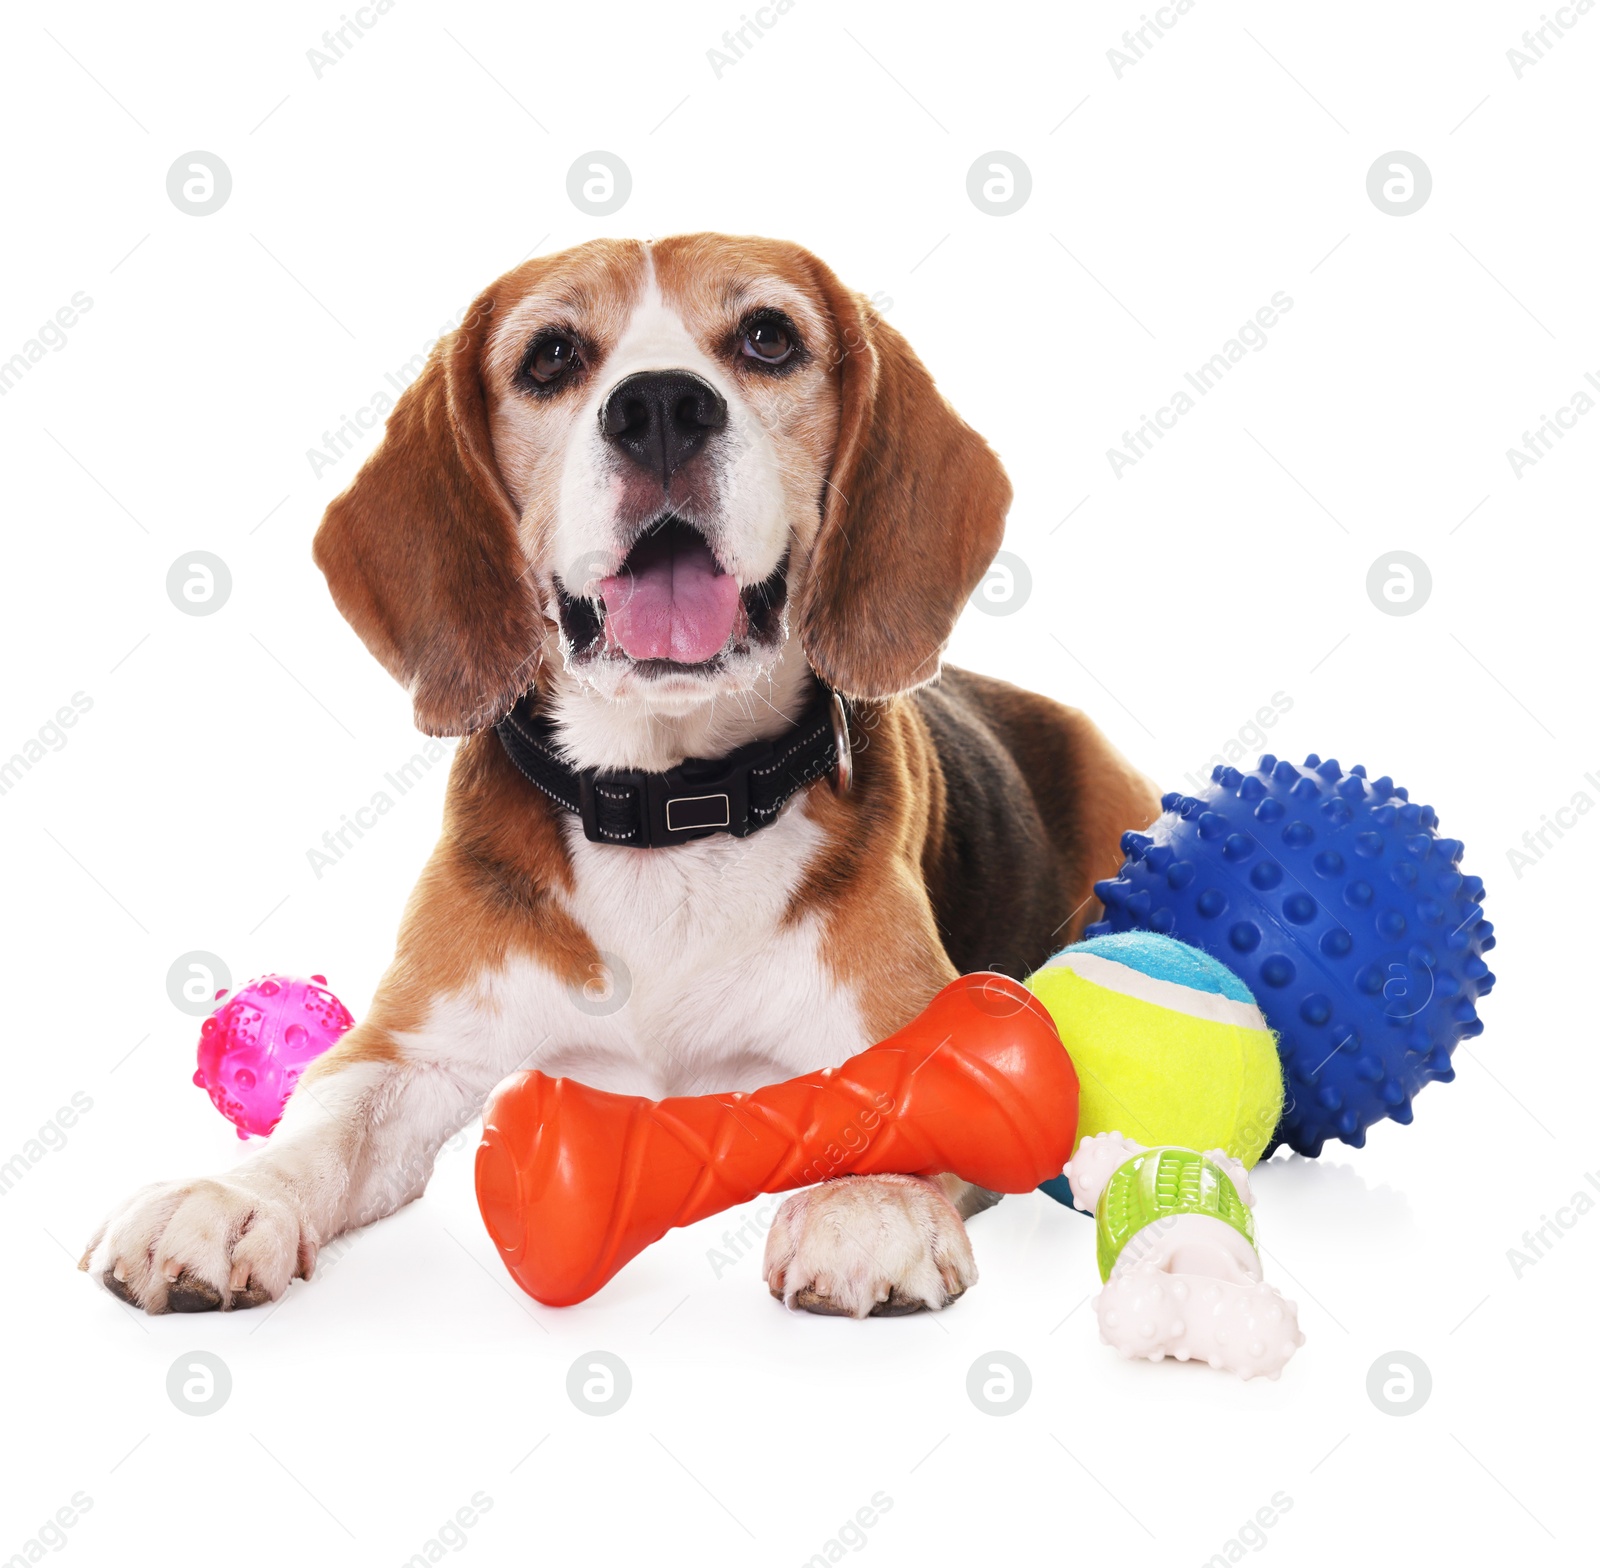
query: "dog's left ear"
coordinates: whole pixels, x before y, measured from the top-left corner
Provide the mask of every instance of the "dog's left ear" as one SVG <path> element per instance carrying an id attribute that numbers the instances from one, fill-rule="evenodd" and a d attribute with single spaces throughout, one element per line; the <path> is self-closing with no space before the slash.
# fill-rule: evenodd
<path id="1" fill-rule="evenodd" d="M 812 667 L 830 685 L 850 697 L 876 700 L 913 689 L 937 677 L 941 652 L 963 607 L 1000 545 L 1013 490 L 1000 462 L 988 444 L 955 413 L 904 338 L 860 296 L 848 290 L 814 257 L 815 278 L 836 318 L 841 399 L 839 431 L 819 530 L 797 616 L 798 635 Z"/>
<path id="2" fill-rule="evenodd" d="M 401 394 L 387 422 L 384 438 L 346 490 L 330 504 L 315 537 L 313 552 L 339 608 L 373 654 L 411 694 L 417 728 L 433 736 L 469 733 L 498 720 L 531 685 L 543 627 L 511 504 L 494 461 L 481 374 L 484 342 L 495 319 L 495 288 L 476 299 L 462 325 L 435 346 L 421 374 Z"/>

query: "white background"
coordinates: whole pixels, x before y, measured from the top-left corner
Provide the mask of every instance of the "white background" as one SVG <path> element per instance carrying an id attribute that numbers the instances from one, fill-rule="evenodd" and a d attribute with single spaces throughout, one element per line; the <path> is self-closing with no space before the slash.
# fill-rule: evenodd
<path id="1" fill-rule="evenodd" d="M 1584 1216 L 1519 1280 L 1506 1254 L 1600 1169 L 1591 1016 L 1594 816 L 1516 875 L 1506 853 L 1600 769 L 1591 690 L 1597 411 L 1518 479 L 1504 452 L 1599 370 L 1592 158 L 1600 14 L 1590 12 L 1519 80 L 1507 58 L 1536 5 L 1280 7 L 1201 0 L 1119 80 L 1106 58 L 1138 6 L 855 7 L 801 0 L 720 80 L 706 58 L 740 4 L 396 5 L 320 80 L 305 57 L 340 14 L 327 5 L 11 8 L 6 23 L 3 359 L 81 289 L 94 305 L 0 403 L 6 530 L 0 755 L 21 748 L 78 691 L 94 706 L 1 801 L 9 1013 L 0 1161 L 17 1153 L 76 1091 L 93 1107 L 3 1195 L 3 1555 L 19 1550 L 76 1491 L 93 1501 L 59 1546 L 69 1559 L 404 1563 L 476 1492 L 493 1500 L 458 1548 L 473 1560 L 803 1564 L 876 1492 L 893 1499 L 858 1549 L 872 1561 L 1204 1563 L 1278 1492 L 1293 1499 L 1258 1551 L 1286 1562 L 1577 1561 L 1592 1533 L 1593 1298 L 1600 1217 Z M 782 1313 L 749 1258 L 715 1276 L 720 1219 L 669 1237 L 583 1307 L 541 1309 L 502 1274 L 472 1202 L 470 1129 L 443 1157 L 426 1198 L 350 1243 L 272 1311 L 143 1320 L 72 1268 L 102 1212 L 140 1182 L 225 1168 L 239 1145 L 190 1079 L 197 1024 L 167 1000 L 168 966 L 194 948 L 223 955 L 236 982 L 263 971 L 320 972 L 361 1013 L 440 815 L 442 767 L 319 881 L 305 854 L 416 748 L 407 702 L 339 620 L 308 555 L 313 527 L 360 453 L 315 478 L 306 455 L 496 276 L 534 249 L 702 228 L 793 237 L 887 306 L 958 407 L 999 449 L 1017 485 L 1006 548 L 1028 564 L 1033 592 L 1015 615 L 964 617 L 953 658 L 1085 706 L 1164 785 L 1201 771 L 1277 692 L 1293 701 L 1269 742 L 1394 774 L 1465 840 L 1501 938 L 1484 1036 L 1457 1052 L 1458 1082 L 1426 1090 L 1415 1121 L 1309 1163 L 1281 1154 L 1257 1181 L 1269 1276 L 1299 1302 L 1308 1343 L 1275 1385 L 1185 1366 L 1126 1364 L 1096 1340 L 1091 1225 L 1040 1196 L 1010 1199 L 972 1225 L 982 1283 L 947 1314 L 858 1324 Z M 1120 480 L 1104 453 L 1279 290 L 1294 306 L 1228 379 Z M 565 195 L 568 166 L 594 148 L 627 162 L 634 194 L 611 219 L 586 218 Z M 212 617 L 181 616 L 164 592 L 169 565 L 199 548 L 229 564 L 233 594 Z M 568 1366 L 594 1348 L 628 1362 L 633 1396 L 608 1418 L 580 1414 L 564 1392 Z M 966 1397 L 968 1366 L 998 1348 L 1028 1363 L 1033 1395 L 1016 1415 L 985 1416 Z M 1364 591 L 1369 566 L 1397 548 L 1429 564 L 1433 595 L 1415 615 L 1382 615 Z M 1029 165 L 1033 196 L 1013 217 L 983 214 L 965 194 L 968 167 L 995 148 Z M 1435 182 L 1422 210 L 1397 219 L 1368 199 L 1367 169 L 1391 149 L 1420 156 Z M 198 148 L 230 166 L 229 203 L 197 219 L 167 199 L 168 166 Z M 232 1370 L 228 1404 L 198 1419 L 167 1399 L 168 1366 L 203 1348 Z M 1368 1400 L 1367 1368 L 1397 1348 L 1431 1368 L 1429 1403 L 1397 1419 Z"/>

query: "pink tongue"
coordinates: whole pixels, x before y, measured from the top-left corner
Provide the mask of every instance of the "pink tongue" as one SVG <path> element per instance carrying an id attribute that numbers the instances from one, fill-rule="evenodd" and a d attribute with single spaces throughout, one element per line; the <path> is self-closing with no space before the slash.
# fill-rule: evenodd
<path id="1" fill-rule="evenodd" d="M 709 546 L 694 545 L 661 553 L 633 571 L 604 579 L 599 585 L 606 611 L 607 640 L 635 659 L 668 659 L 683 663 L 700 663 L 716 655 L 729 640 L 740 604 L 738 584 L 734 576 L 717 573 Z"/>

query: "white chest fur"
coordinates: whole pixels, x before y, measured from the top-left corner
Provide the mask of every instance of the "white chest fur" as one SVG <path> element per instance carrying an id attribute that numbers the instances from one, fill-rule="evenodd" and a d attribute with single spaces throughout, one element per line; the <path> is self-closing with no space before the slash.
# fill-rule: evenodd
<path id="1" fill-rule="evenodd" d="M 820 922 L 812 918 L 784 923 L 790 901 L 821 841 L 801 798 L 770 827 L 742 840 L 718 835 L 667 850 L 639 851 L 588 843 L 574 819 L 568 835 L 577 885 L 565 905 L 602 955 L 605 968 L 574 988 L 531 959 L 517 959 L 480 977 L 473 987 L 437 1001 L 425 1028 L 405 1042 L 410 1052 L 497 1077 L 523 1066 L 617 1092 L 661 1096 L 747 1089 L 841 1062 L 868 1044 L 855 998 L 836 984 L 822 959 Z"/>

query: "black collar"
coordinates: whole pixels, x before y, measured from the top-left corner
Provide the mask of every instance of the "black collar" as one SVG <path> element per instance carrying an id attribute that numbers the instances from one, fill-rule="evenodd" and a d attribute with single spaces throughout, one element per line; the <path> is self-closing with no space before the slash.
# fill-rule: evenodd
<path id="1" fill-rule="evenodd" d="M 723 831 L 740 838 L 771 824 L 791 797 L 814 780 L 829 774 L 838 793 L 850 788 L 852 754 L 843 699 L 819 684 L 817 697 L 789 730 L 774 740 L 751 743 L 720 759 L 689 759 L 667 772 L 573 767 L 563 759 L 551 718 L 535 711 L 530 693 L 495 727 L 508 758 L 529 781 L 559 805 L 581 819 L 586 838 L 592 842 L 646 848 L 669 846 Z"/>

